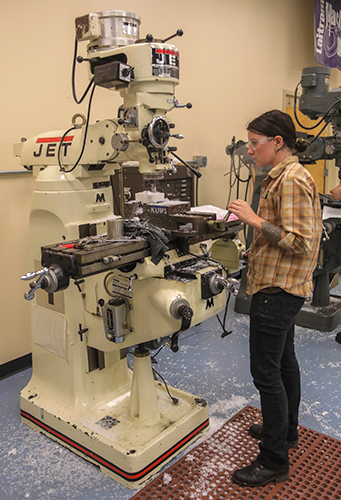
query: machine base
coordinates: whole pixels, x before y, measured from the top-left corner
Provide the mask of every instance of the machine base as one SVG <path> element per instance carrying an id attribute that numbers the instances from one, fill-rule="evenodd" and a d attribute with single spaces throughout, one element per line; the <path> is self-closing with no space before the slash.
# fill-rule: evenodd
<path id="1" fill-rule="evenodd" d="M 299 313 L 296 317 L 296 324 L 300 326 L 306 327 L 320 331 L 327 332 L 334 330 L 341 322 L 341 296 L 330 295 L 330 303 L 326 306 L 312 306 L 311 300 L 307 300 Z"/>
<path id="2" fill-rule="evenodd" d="M 58 408 L 53 409 L 40 406 L 43 402 L 39 399 L 39 406 L 25 395 L 26 388 L 21 392 L 21 414 L 22 422 L 53 439 L 99 467 L 103 472 L 127 487 L 138 488 L 145 484 L 158 473 L 160 469 L 178 453 L 205 432 L 209 427 L 208 407 L 206 401 L 177 389 L 169 388 L 172 396 L 178 398 L 179 402 L 176 406 L 169 397 L 162 385 L 156 382 L 156 387 L 161 419 L 155 424 L 147 426 L 135 421 L 130 415 L 130 391 L 119 398 L 82 414 L 66 411 L 58 415 Z"/>

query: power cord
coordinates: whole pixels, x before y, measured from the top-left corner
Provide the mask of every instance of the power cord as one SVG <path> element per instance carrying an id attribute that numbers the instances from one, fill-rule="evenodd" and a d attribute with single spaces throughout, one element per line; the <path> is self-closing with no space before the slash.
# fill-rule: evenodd
<path id="1" fill-rule="evenodd" d="M 67 134 L 68 133 L 76 127 L 73 127 L 70 129 L 64 134 L 59 146 L 58 151 L 58 163 L 61 171 L 68 173 L 72 172 L 78 165 L 83 155 L 85 148 L 87 135 L 88 131 L 90 116 L 92 101 L 94 93 L 96 86 L 94 83 L 93 86 L 89 99 L 87 115 L 86 120 L 84 133 L 83 142 L 80 154 L 76 162 L 71 169 L 67 170 L 62 166 L 60 159 L 60 152 L 63 140 L 63 139 Z"/>
<path id="2" fill-rule="evenodd" d="M 89 92 L 92 86 L 92 88 L 89 99 L 87 115 L 83 140 L 83 142 L 80 154 L 76 162 L 70 170 L 66 170 L 62 163 L 60 156 L 61 148 L 64 140 L 68 133 L 78 128 L 75 126 L 69 128 L 63 135 L 59 145 L 57 157 L 60 170 L 66 173 L 70 173 L 76 168 L 80 161 L 83 155 L 85 147 L 88 130 L 91 107 L 94 91 L 95 89 L 94 76 L 90 81 L 81 98 L 79 100 L 76 94 L 75 81 L 76 65 L 77 59 L 78 43 L 77 38 L 75 38 L 74 53 L 72 67 L 72 77 L 71 81 L 72 89 L 72 93 L 74 100 L 77 104 L 81 104 Z"/>
<path id="3" fill-rule="evenodd" d="M 152 367 L 153 372 L 159 377 L 160 377 L 164 384 L 166 390 L 170 398 L 174 404 L 178 404 L 179 402 L 178 398 L 172 396 L 170 392 L 167 384 L 164 378 L 153 368 Z"/>
<path id="4" fill-rule="evenodd" d="M 77 104 L 81 104 L 85 98 L 89 91 L 93 82 L 94 82 L 94 77 L 92 77 L 92 78 L 83 94 L 83 96 L 78 100 L 76 95 L 75 82 L 76 64 L 77 60 L 78 42 L 76 37 L 75 39 L 74 54 L 72 68 L 72 91 L 73 97 L 75 101 Z"/>

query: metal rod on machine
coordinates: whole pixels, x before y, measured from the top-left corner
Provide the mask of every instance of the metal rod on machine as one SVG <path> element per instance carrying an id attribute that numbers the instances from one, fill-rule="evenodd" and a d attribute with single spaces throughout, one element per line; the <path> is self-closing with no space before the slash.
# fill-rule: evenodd
<path id="1" fill-rule="evenodd" d="M 120 214 L 123 218 L 124 216 L 124 189 L 123 172 L 123 168 L 120 168 L 117 173 L 118 173 L 118 184 L 119 190 L 118 188 L 119 202 L 119 206 Z"/>

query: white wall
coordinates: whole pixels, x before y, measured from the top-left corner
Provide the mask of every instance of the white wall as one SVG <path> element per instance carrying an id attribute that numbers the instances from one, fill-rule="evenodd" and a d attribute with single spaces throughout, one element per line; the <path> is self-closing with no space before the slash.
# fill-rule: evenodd
<path id="1" fill-rule="evenodd" d="M 86 102 L 78 107 L 73 101 L 71 91 L 71 67 L 74 44 L 74 20 L 77 16 L 110 9 L 119 9 L 134 12 L 142 16 L 141 36 L 151 33 L 157 38 L 164 38 L 182 27 L 185 36 L 174 41 L 180 52 L 180 84 L 176 91 L 178 102 L 192 102 L 194 108 L 173 110 L 170 118 L 176 123 L 175 133 L 184 133 L 186 138 L 178 145 L 178 154 L 185 159 L 191 159 L 193 155 L 207 155 L 208 165 L 200 182 L 199 204 L 210 203 L 225 207 L 229 182 L 224 175 L 228 170 L 229 160 L 225 153 L 225 147 L 234 135 L 239 139 L 246 139 L 245 124 L 259 113 L 275 107 L 282 108 L 283 90 L 294 90 L 303 67 L 315 65 L 313 29 L 314 19 L 314 0 L 308 0 L 147 0 L 128 0 L 122 1 L 100 0 L 17 0 L 12 2 L 1 2 L 0 15 L 2 20 L 0 118 L 0 170 L 15 170 L 20 168 L 20 161 L 12 156 L 12 144 L 24 136 L 28 138 L 42 132 L 69 128 L 72 114 L 79 111 L 86 114 Z M 0 364 L 30 352 L 29 306 L 22 297 L 27 285 L 20 282 L 20 276 L 28 271 L 28 213 L 33 184 L 30 174 L 0 175 L 1 232 L 2 236 L 0 304 L 1 312 L 0 343 Z M 121 101 L 118 93 L 96 88 L 91 120 L 115 117 Z M 88 82 L 86 68 L 79 65 L 77 82 L 78 95 Z M 332 87 L 341 84 L 338 72 L 332 69 Z M 85 44 L 80 47 L 80 52 L 85 56 Z"/>

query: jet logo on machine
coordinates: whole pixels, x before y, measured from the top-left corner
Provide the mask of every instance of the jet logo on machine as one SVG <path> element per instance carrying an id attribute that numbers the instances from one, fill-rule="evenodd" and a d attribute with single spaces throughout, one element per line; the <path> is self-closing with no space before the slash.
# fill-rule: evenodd
<path id="1" fill-rule="evenodd" d="M 63 137 L 44 137 L 42 138 L 38 138 L 36 142 L 39 146 L 38 145 L 38 150 L 33 152 L 33 156 L 36 157 L 46 156 L 47 157 L 55 157 L 58 151 L 59 145 Z M 67 151 L 68 147 L 72 145 L 72 141 L 75 136 L 65 136 L 61 148 L 63 157 L 67 156 Z"/>
<path id="2" fill-rule="evenodd" d="M 174 78 L 179 79 L 179 52 L 175 50 L 163 48 L 152 48 L 152 75 L 161 77 L 170 78 Z"/>

